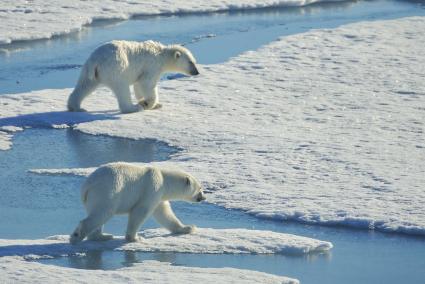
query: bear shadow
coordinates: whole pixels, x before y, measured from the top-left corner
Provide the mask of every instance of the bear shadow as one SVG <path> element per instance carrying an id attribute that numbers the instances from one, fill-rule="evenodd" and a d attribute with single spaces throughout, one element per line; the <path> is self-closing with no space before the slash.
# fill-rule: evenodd
<path id="1" fill-rule="evenodd" d="M 76 124 L 95 121 L 100 120 L 114 120 L 119 119 L 118 112 L 104 111 L 106 112 L 79 112 L 57 111 L 50 112 L 46 112 L 20 115 L 12 117 L 8 117 L 0 118 L 0 127 L 5 126 L 26 127 L 49 128 L 53 127 L 55 125 L 63 125 L 72 126 Z"/>
<path id="2" fill-rule="evenodd" d="M 115 239 L 103 242 L 91 241 L 84 241 L 78 244 L 73 245 L 68 242 L 48 244 L 28 244 L 6 245 L 0 247 L 0 257 L 11 256 L 21 256 L 25 258 L 25 256 L 58 256 L 71 255 L 80 253 L 84 253 L 88 251 L 96 251 L 113 250 L 121 247 L 127 243 L 124 239 L 120 238 L 121 239 Z"/>

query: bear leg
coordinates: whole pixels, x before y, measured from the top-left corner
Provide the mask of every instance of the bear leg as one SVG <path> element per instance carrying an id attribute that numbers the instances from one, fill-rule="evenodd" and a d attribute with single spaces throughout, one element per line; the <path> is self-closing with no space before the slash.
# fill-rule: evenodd
<path id="1" fill-rule="evenodd" d="M 131 113 L 136 112 L 141 110 L 141 106 L 138 104 L 134 105 L 132 102 L 131 97 L 131 93 L 129 87 L 130 86 L 123 82 L 119 82 L 121 83 L 115 83 L 110 85 L 109 87 L 111 88 L 115 95 L 118 101 L 119 107 L 122 113 Z"/>
<path id="2" fill-rule="evenodd" d="M 138 237 L 137 232 L 142 225 L 151 214 L 154 208 L 150 208 L 142 205 L 137 205 L 139 206 L 134 207 L 129 214 L 126 235 L 125 237 L 126 241 L 131 242 L 135 242 L 139 241 L 140 238 Z"/>
<path id="3" fill-rule="evenodd" d="M 71 244 L 75 244 L 81 241 L 87 236 L 96 230 L 109 220 L 112 216 L 111 214 L 98 214 L 94 215 L 90 215 L 86 218 L 81 221 L 70 237 L 70 242 Z"/>
<path id="4" fill-rule="evenodd" d="M 191 225 L 186 225 L 182 224 L 180 220 L 176 216 L 172 210 L 171 206 L 169 201 L 163 201 L 158 205 L 153 213 L 155 220 L 161 225 L 172 233 L 175 234 L 186 234 L 193 233 L 196 227 L 197 226 Z"/>
<path id="5" fill-rule="evenodd" d="M 93 241 L 107 241 L 113 239 L 113 235 L 111 234 L 107 234 L 103 233 L 103 225 L 91 233 L 87 236 L 87 239 Z"/>
<path id="6" fill-rule="evenodd" d="M 84 99 L 95 90 L 98 85 L 98 81 L 87 79 L 89 78 L 83 78 L 81 76 L 75 88 L 68 98 L 68 102 L 67 106 L 69 111 L 79 112 L 81 111 L 85 111 L 85 110 L 81 108 L 81 104 Z"/>
<path id="7" fill-rule="evenodd" d="M 147 82 L 143 82 L 143 80 L 139 80 L 133 85 L 134 89 L 135 95 L 141 106 L 146 110 L 151 109 L 149 110 L 161 108 L 161 105 L 157 102 L 159 101 L 158 94 L 157 86 L 149 86 L 152 85 Z"/>

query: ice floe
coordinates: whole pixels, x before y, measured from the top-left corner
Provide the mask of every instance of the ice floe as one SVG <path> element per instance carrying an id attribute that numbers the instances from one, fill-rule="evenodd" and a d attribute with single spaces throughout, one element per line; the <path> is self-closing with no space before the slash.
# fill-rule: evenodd
<path id="1" fill-rule="evenodd" d="M 195 233 L 188 235 L 172 235 L 163 229 L 151 229 L 140 232 L 143 241 L 135 243 L 126 243 L 123 237 L 117 237 L 113 240 L 102 242 L 85 241 L 77 245 L 70 245 L 68 236 L 53 236 L 46 239 L 32 240 L 12 240 L 0 239 L 0 268 L 2 272 L 0 279 L 7 282 L 26 282 L 35 280 L 40 282 L 55 283 L 61 280 L 71 282 L 76 279 L 91 282 L 100 280 L 117 281 L 144 281 L 148 283 L 185 283 L 189 281 L 199 281 L 227 283 L 234 281 L 238 283 L 299 283 L 296 280 L 258 272 L 227 268 L 212 269 L 188 267 L 172 266 L 168 263 L 152 261 L 145 261 L 132 267 L 99 273 L 92 271 L 59 267 L 32 262 L 39 259 L 73 255 L 82 255 L 91 250 L 112 250 L 128 252 L 169 252 L 215 254 L 225 253 L 240 254 L 293 254 L 324 253 L 333 247 L 331 243 L 314 239 L 287 234 L 265 231 L 241 229 L 223 229 L 197 228 Z"/>
<path id="2" fill-rule="evenodd" d="M 208 200 L 223 207 L 239 209 L 259 217 L 280 220 L 292 220 L 315 224 L 338 225 L 392 232 L 425 235 L 425 191 L 425 163 L 424 109 L 425 101 L 425 55 L 423 51 L 425 44 L 425 20 L 422 16 L 394 20 L 357 23 L 330 30 L 317 30 L 282 38 L 256 51 L 249 51 L 221 65 L 202 66 L 201 76 L 161 82 L 160 93 L 163 109 L 125 115 L 117 114 L 115 101 L 109 90 L 99 89 L 84 105 L 91 113 L 65 113 L 66 100 L 71 90 L 45 90 L 21 94 L 0 96 L 0 126 L 40 126 L 68 124 L 85 133 L 133 138 L 155 138 L 185 149 L 173 156 L 170 163 L 193 173 L 211 191 Z"/>
<path id="3" fill-rule="evenodd" d="M 46 239 L 36 240 L 8 240 L 0 239 L 0 257 L 7 256 L 60 256 L 86 252 L 88 250 L 116 250 L 125 251 L 158 252 L 198 253 L 215 254 L 225 253 L 240 254 L 275 254 L 298 255 L 311 253 L 326 252 L 332 248 L 332 243 L 305 237 L 268 231 L 241 229 L 223 229 L 197 228 L 194 234 L 178 235 L 173 235 L 164 229 L 149 229 L 139 233 L 143 240 L 136 243 L 126 243 L 123 237 L 117 237 L 113 240 L 104 242 L 85 241 L 77 245 L 73 245 L 69 244 L 69 237 L 62 235 L 50 237 Z"/>
<path id="4" fill-rule="evenodd" d="M 229 268 L 201 268 L 193 267 L 173 266 L 169 263 L 156 261 L 144 261 L 125 268 L 114 270 L 90 270 L 67 268 L 50 265 L 46 265 L 32 261 L 30 262 L 25 260 L 21 257 L 0 257 L 0 268 L 2 272 L 0 276 L 0 281 L 8 283 L 117 283 L 266 283 L 281 283 L 294 284 L 299 283 L 297 280 L 289 278 L 254 271 Z"/>

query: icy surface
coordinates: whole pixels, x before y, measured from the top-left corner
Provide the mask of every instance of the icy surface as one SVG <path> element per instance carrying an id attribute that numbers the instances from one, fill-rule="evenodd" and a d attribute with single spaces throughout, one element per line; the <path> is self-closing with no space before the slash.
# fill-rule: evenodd
<path id="1" fill-rule="evenodd" d="M 80 30 L 83 26 L 91 23 L 95 20 L 114 19 L 127 19 L 136 15 L 148 15 L 194 13 L 273 7 L 294 6 L 303 6 L 324 0 L 243 0 L 181 1 L 172 1 L 168 0 L 154 1 L 127 0 L 121 1 L 108 0 L 99 2 L 94 0 L 83 1 L 61 0 L 50 0 L 47 6 L 46 1 L 38 0 L 33 1 L 15 0 L 5 0 L 1 2 L 0 13 L 0 44 L 20 40 L 27 40 L 47 38 Z"/>
<path id="2" fill-rule="evenodd" d="M 20 127 L 12 126 L 2 126 L 4 127 L 0 127 L 0 150 L 8 150 L 11 148 L 12 144 L 12 135 L 8 133 L 11 133 L 20 131 L 24 130 Z"/>
<path id="3" fill-rule="evenodd" d="M 204 268 L 173 266 L 168 263 L 155 261 L 144 261 L 133 266 L 112 271 L 74 269 L 42 264 L 35 262 L 29 262 L 20 257 L 0 257 L 0 269 L 2 272 L 0 278 L 1 282 L 12 283 L 295 283 L 299 283 L 297 280 L 248 270 L 242 270 L 230 268 Z"/>
<path id="4" fill-rule="evenodd" d="M 69 90 L 48 90 L 0 97 L 0 111 L 5 118 L 0 118 L 0 125 L 24 126 L 29 125 L 75 124 L 76 129 L 89 133 L 134 138 L 154 138 L 185 148 L 171 159 L 171 163 L 187 170 L 199 178 L 210 191 L 208 201 L 225 207 L 239 209 L 260 217 L 320 224 L 339 225 L 393 232 L 425 235 L 425 193 L 422 188 L 425 183 L 425 138 L 424 133 L 425 75 L 425 18 L 413 17 L 398 20 L 358 23 L 331 30 L 319 30 L 283 38 L 256 51 L 248 52 L 222 65 L 203 66 L 201 76 L 164 82 L 159 86 L 163 109 L 126 115 L 116 114 L 116 103 L 109 91 L 101 89 L 85 103 L 84 107 L 95 112 L 75 114 L 63 112 Z"/>
<path id="5" fill-rule="evenodd" d="M 12 144 L 11 139 L 12 139 L 11 135 L 5 132 L 1 131 L 0 132 L 0 150 L 8 150 L 10 149 Z"/>
<path id="6" fill-rule="evenodd" d="M 197 228 L 196 232 L 192 234 L 180 235 L 172 235 L 164 229 L 151 229 L 140 232 L 140 236 L 143 237 L 142 242 L 132 243 L 126 243 L 123 237 L 117 237 L 113 240 L 105 242 L 94 242 L 86 241 L 74 246 L 69 244 L 69 240 L 68 236 L 59 235 L 50 237 L 44 240 L 8 240 L 0 239 L 0 256 L 24 256 L 31 255 L 44 256 L 42 255 L 55 256 L 66 255 L 84 252 L 90 250 L 108 249 L 126 251 L 157 252 L 201 253 L 216 254 L 222 253 L 243 254 L 247 253 L 256 254 L 285 254 L 296 255 L 311 253 L 329 251 L 332 247 L 331 243 L 314 239 L 292 235 L 267 231 L 240 229 L 223 229 Z"/>

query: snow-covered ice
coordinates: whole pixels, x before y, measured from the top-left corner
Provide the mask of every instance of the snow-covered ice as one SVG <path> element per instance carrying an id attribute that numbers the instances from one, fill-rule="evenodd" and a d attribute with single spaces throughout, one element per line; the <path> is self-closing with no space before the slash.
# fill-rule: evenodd
<path id="1" fill-rule="evenodd" d="M 93 0 L 84 1 L 60 0 L 52 0 L 47 3 L 41 0 L 30 1 L 20 0 L 5 0 L 1 2 L 0 13 L 0 44 L 6 44 L 13 41 L 24 40 L 42 39 L 78 31 L 85 25 L 90 24 L 95 20 L 116 19 L 126 19 L 138 15 L 151 15 L 193 13 L 199 13 L 271 7 L 302 6 L 324 1 L 322 0 L 221 0 L 201 1 L 197 0 L 185 1 L 171 1 L 167 0 L 155 1 L 126 0 L 122 1 L 106 0 L 101 2 Z"/>
<path id="2" fill-rule="evenodd" d="M 240 209 L 256 216 L 280 220 L 290 220 L 318 224 L 340 225 L 391 232 L 425 235 L 425 193 L 422 188 L 425 181 L 424 91 L 425 57 L 425 20 L 422 16 L 394 20 L 357 23 L 330 30 L 318 30 L 282 38 L 256 51 L 247 52 L 221 65 L 203 66 L 199 77 L 161 82 L 160 93 L 163 109 L 126 115 L 116 114 L 116 103 L 109 90 L 101 89 L 86 102 L 85 107 L 93 112 L 85 114 L 71 114 L 64 112 L 66 99 L 71 90 L 45 90 L 24 94 L 0 96 L 0 125 L 22 126 L 68 124 L 83 132 L 131 138 L 154 138 L 184 148 L 169 162 L 194 174 L 210 191 L 208 201 L 227 208 Z"/>
<path id="3" fill-rule="evenodd" d="M 144 261 L 141 263 L 137 263 L 132 266 L 111 271 L 74 269 L 42 264 L 35 262 L 29 262 L 20 257 L 0 257 L 0 271 L 1 269 L 0 281 L 7 283 L 289 283 L 294 284 L 299 283 L 298 280 L 249 270 L 244 270 L 229 268 L 199 268 L 193 267 L 173 266 L 168 263 L 155 261 Z"/>
<path id="4" fill-rule="evenodd" d="M 297 255 L 321 252 L 326 252 L 332 248 L 332 243 L 294 235 L 265 231 L 241 229 L 223 229 L 197 228 L 196 232 L 192 234 L 180 235 L 173 235 L 164 229 L 148 229 L 139 233 L 143 238 L 141 242 L 133 243 L 126 243 L 123 237 L 117 237 L 113 240 L 105 242 L 94 242 L 86 241 L 74 246 L 69 244 L 69 237 L 62 235 L 50 237 L 46 239 L 36 240 L 8 240 L 0 239 L 0 257 L 5 256 L 20 256 L 33 255 L 42 256 L 46 255 L 51 256 L 56 256 L 67 255 L 84 252 L 88 250 L 96 250 L 103 249 L 129 251 L 154 252 L 202 253 L 213 254 L 227 253 L 238 254 L 284 254 Z"/>

